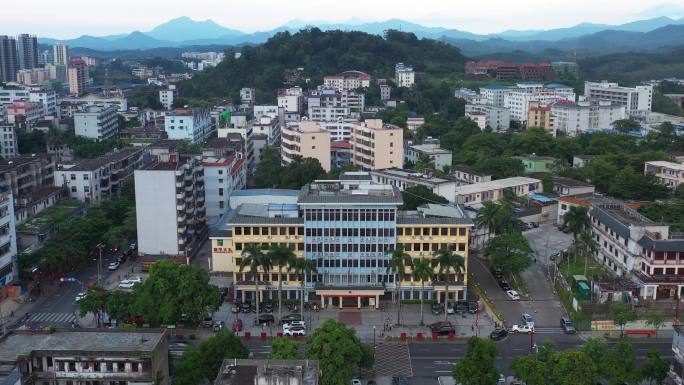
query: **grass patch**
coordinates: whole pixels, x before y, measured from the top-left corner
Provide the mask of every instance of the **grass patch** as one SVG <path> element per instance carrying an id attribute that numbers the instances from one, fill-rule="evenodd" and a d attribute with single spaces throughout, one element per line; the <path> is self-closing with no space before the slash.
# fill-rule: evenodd
<path id="1" fill-rule="evenodd" d="M 82 203 L 77 199 L 62 200 L 58 204 L 43 211 L 28 221 L 21 224 L 18 228 L 19 231 L 36 231 L 48 225 L 52 225 L 64 221 L 74 208 L 78 207 Z"/>
<path id="2" fill-rule="evenodd" d="M 575 257 L 570 255 L 557 265 L 569 284 L 572 284 L 571 280 L 573 275 L 585 275 L 585 260 L 587 264 L 587 278 L 589 279 L 593 278 L 596 279 L 609 276 L 609 274 L 602 265 L 601 265 L 593 258 L 589 256 L 579 256 Z"/>
<path id="3" fill-rule="evenodd" d="M 474 285 L 470 287 L 475 291 L 479 298 L 481 298 L 491 310 L 498 319 L 499 322 L 505 322 L 505 320 L 502 313 L 497 309 L 488 297 L 486 297 L 479 287 L 476 285 Z"/>
<path id="4" fill-rule="evenodd" d="M 574 324 L 577 329 L 582 331 L 591 330 L 591 323 L 588 317 L 584 313 L 580 312 L 576 312 L 572 306 L 572 293 L 566 290 L 557 282 L 553 285 L 563 306 L 566 312 Z"/>

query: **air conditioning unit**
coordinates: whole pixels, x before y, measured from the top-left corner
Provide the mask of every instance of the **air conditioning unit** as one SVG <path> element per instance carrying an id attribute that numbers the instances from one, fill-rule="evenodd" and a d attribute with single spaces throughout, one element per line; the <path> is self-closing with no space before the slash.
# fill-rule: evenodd
<path id="1" fill-rule="evenodd" d="M 290 236 L 289 235 L 284 237 L 287 239 L 290 239 Z"/>

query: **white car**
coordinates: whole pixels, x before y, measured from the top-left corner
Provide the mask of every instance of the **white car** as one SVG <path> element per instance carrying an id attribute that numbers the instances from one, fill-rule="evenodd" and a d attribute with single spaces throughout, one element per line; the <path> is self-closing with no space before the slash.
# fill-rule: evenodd
<path id="1" fill-rule="evenodd" d="M 511 328 L 511 332 L 516 333 L 523 333 L 530 334 L 534 332 L 534 327 L 529 325 L 513 325 Z"/>
<path id="2" fill-rule="evenodd" d="M 283 334 L 286 336 L 305 336 L 306 334 L 306 329 L 302 326 L 290 326 L 292 327 L 284 328 Z"/>
<path id="3" fill-rule="evenodd" d="M 290 321 L 290 322 L 283 324 L 283 329 L 294 327 L 301 327 L 305 328 L 306 326 L 304 321 Z"/>
<path id="4" fill-rule="evenodd" d="M 115 261 L 108 264 L 108 270 L 113 271 L 117 269 L 120 265 L 121 264 L 117 261 Z"/>
<path id="5" fill-rule="evenodd" d="M 352 385 L 362 385 L 362 383 L 360 379 L 353 379 L 352 381 Z"/>
<path id="6" fill-rule="evenodd" d="M 78 302 L 85 298 L 87 294 L 86 292 L 80 292 L 76 295 L 75 300 L 75 302 Z"/>
<path id="7" fill-rule="evenodd" d="M 518 292 L 514 290 L 508 290 L 507 292 L 506 290 L 506 294 L 511 300 L 515 301 L 520 299 L 520 296 Z"/>
<path id="8" fill-rule="evenodd" d="M 142 282 L 142 280 L 140 279 L 124 279 L 119 283 L 118 287 L 122 289 L 129 289 L 133 288 L 134 285 Z"/>

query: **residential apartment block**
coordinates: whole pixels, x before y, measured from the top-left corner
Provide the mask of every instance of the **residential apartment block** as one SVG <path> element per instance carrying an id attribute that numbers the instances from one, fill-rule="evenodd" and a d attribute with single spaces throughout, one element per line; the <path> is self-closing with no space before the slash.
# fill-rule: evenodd
<path id="1" fill-rule="evenodd" d="M 510 109 L 510 116 L 512 120 L 516 120 L 526 125 L 531 102 L 539 102 L 544 105 L 560 100 L 564 100 L 575 101 L 576 96 L 572 87 L 561 84 L 524 83 L 520 83 L 513 87 L 509 88 L 507 93 L 504 96 L 504 107 Z"/>
<path id="2" fill-rule="evenodd" d="M 455 165 L 451 167 L 451 172 L 450 176 L 455 179 L 458 185 L 472 184 L 479 183 L 487 182 L 491 181 L 492 177 L 493 176 L 477 171 L 471 167 L 466 165 Z"/>
<path id="3" fill-rule="evenodd" d="M 360 88 L 366 88 L 370 86 L 371 77 L 369 74 L 359 71 L 352 70 L 343 72 L 337 75 L 333 75 L 325 76 L 323 80 L 323 87 L 335 89 L 339 91 L 352 90 Z"/>
<path id="4" fill-rule="evenodd" d="M 541 181 L 537 179 L 525 177 L 513 177 L 460 186 L 455 189 L 455 203 L 473 207 L 479 207 L 482 203 L 491 201 L 495 202 L 504 197 L 504 191 L 509 190 L 516 195 L 521 196 L 528 196 L 537 193 L 543 192 L 543 187 Z"/>
<path id="5" fill-rule="evenodd" d="M 467 104 L 465 107 L 466 116 L 477 122 L 481 129 L 484 129 L 489 126 L 493 131 L 498 132 L 507 131 L 510 127 L 511 115 L 509 109 L 500 106 L 485 104 Z"/>
<path id="6" fill-rule="evenodd" d="M 278 90 L 277 103 L 278 107 L 283 108 L 285 113 L 303 114 L 303 108 L 304 96 L 301 87 L 293 87 L 291 88 Z"/>
<path id="7" fill-rule="evenodd" d="M 529 103 L 529 109 L 527 121 L 527 128 L 537 127 L 542 128 L 548 131 L 551 131 L 551 134 L 555 136 L 555 132 L 551 130 L 551 107 L 547 105 L 541 105 L 541 102 L 534 101 Z"/>
<path id="8" fill-rule="evenodd" d="M 566 100 L 562 100 L 550 104 L 551 112 L 551 130 L 555 133 L 560 133 L 567 136 L 575 136 L 583 133 L 611 129 L 614 121 L 627 118 L 625 106 L 616 103 L 604 101 L 581 101 L 576 103 Z"/>
<path id="9" fill-rule="evenodd" d="M 18 63 L 16 42 L 15 38 L 4 35 L 0 35 L 0 82 L 11 82 L 16 81 L 16 74 L 18 70 Z"/>
<path id="10" fill-rule="evenodd" d="M 384 123 L 379 119 L 370 119 L 353 126 L 352 137 L 351 141 L 352 145 L 353 155 L 352 163 L 365 171 L 397 167 L 403 166 L 403 129 L 390 124 Z"/>
<path id="11" fill-rule="evenodd" d="M 310 121 L 288 122 L 283 128 L 281 136 L 282 141 L 281 148 L 282 161 L 286 164 L 292 162 L 297 157 L 318 159 L 324 170 L 329 171 L 331 166 L 330 159 L 330 148 L 331 136 L 330 132 L 323 129 L 319 123 Z"/>
<path id="12" fill-rule="evenodd" d="M 226 158 L 204 157 L 202 163 L 204 169 L 205 189 L 205 199 L 207 223 L 211 225 L 220 220 L 225 212 L 229 207 L 229 199 L 233 191 L 245 188 L 246 182 L 246 159 L 235 156 L 231 156 Z"/>
<path id="13" fill-rule="evenodd" d="M 645 163 L 644 172 L 647 173 L 653 174 L 661 184 L 663 184 L 672 189 L 677 189 L 684 181 L 684 164 L 665 161 L 649 161 Z"/>
<path id="14" fill-rule="evenodd" d="M 292 248 L 297 257 L 315 261 L 318 273 L 305 277 L 305 298 L 310 302 L 319 302 L 324 307 L 378 307 L 381 299 L 387 300 L 392 296 L 396 283 L 396 274 L 386 271 L 389 264 L 389 252 L 400 244 L 412 257 L 432 259 L 435 252 L 444 247 L 467 259 L 469 231 L 473 224 L 459 207 L 440 206 L 434 207 L 426 206 L 417 211 L 399 211 L 403 201 L 398 188 L 372 182 L 368 172 L 342 173 L 339 180 L 320 180 L 307 185 L 301 191 L 296 204 L 242 204 L 227 216 L 210 234 L 212 245 L 212 271 L 232 273 L 238 299 L 256 300 L 254 279 L 250 273 L 239 271 L 243 250 L 251 244 L 285 244 Z M 425 285 L 428 298 L 441 302 L 445 301 L 445 282 L 449 281 L 449 301 L 467 299 L 467 264 L 465 270 L 443 275 Z M 260 285 L 259 300 L 275 298 L 274 288 L 279 287 L 277 274 L 262 274 L 257 278 L 264 283 Z M 409 274 L 402 283 L 401 299 L 418 299 L 422 285 Z M 283 274 L 283 294 L 290 299 L 299 298 L 300 281 L 295 274 Z"/>
<path id="15" fill-rule="evenodd" d="M 605 81 L 599 82 L 586 82 L 585 83 L 584 97 L 593 101 L 601 101 L 615 103 L 626 107 L 626 113 L 630 116 L 637 116 L 645 113 L 651 111 L 653 92 L 653 87 L 649 85 L 642 85 L 634 87 L 623 87 L 618 85 L 618 83 L 613 83 Z"/>
<path id="16" fill-rule="evenodd" d="M 61 164 L 54 173 L 54 184 L 59 187 L 64 186 L 68 191 L 69 197 L 78 199 L 83 202 L 97 201 L 118 194 L 124 182 L 132 177 L 135 170 L 142 166 L 142 160 L 143 150 L 139 148 L 125 148 L 97 158 L 83 160 L 73 164 Z"/>
<path id="17" fill-rule="evenodd" d="M 145 256 L 180 257 L 188 261 L 205 231 L 206 217 L 204 178 L 204 170 L 200 156 L 179 156 L 176 152 L 165 155 L 159 155 L 156 161 L 135 172 L 136 213 L 138 250 L 139 254 Z"/>
<path id="18" fill-rule="evenodd" d="M 12 125 L 6 125 L 0 124 L 0 156 L 4 159 L 10 158 L 18 155 L 18 140 L 15 127 Z"/>
<path id="19" fill-rule="evenodd" d="M 165 330 L 78 329 L 49 332 L 12 333 L 4 341 L 0 342 L 0 361 L 18 369 L 19 375 L 16 384 L 31 384 L 58 385 L 70 383 L 86 383 L 153 384 L 166 385 L 170 384 L 168 370 L 168 338 Z"/>
<path id="20" fill-rule="evenodd" d="M 19 277 L 19 273 L 17 263 L 17 254 L 16 231 L 14 207 L 13 197 L 11 193 L 0 193 L 0 299 L 6 298 L 5 291 L 6 287 L 14 283 Z"/>
<path id="21" fill-rule="evenodd" d="M 54 184 L 55 161 L 53 156 L 42 154 L 32 154 L 30 155 L 21 155 L 0 161 L 0 190 L 13 194 L 15 198 L 27 195 L 43 187 L 50 186 Z"/>
<path id="22" fill-rule="evenodd" d="M 188 140 L 193 143 L 200 144 L 206 141 L 211 135 L 212 131 L 210 113 L 209 109 L 197 108 L 189 109 L 178 109 L 168 112 L 165 117 L 165 130 L 169 139 L 184 140 Z"/>
<path id="23" fill-rule="evenodd" d="M 107 107 L 99 106 L 87 107 L 85 111 L 74 113 L 74 129 L 75 135 L 97 140 L 104 140 L 117 137 L 119 126 L 117 111 L 116 107 L 112 106 Z"/>

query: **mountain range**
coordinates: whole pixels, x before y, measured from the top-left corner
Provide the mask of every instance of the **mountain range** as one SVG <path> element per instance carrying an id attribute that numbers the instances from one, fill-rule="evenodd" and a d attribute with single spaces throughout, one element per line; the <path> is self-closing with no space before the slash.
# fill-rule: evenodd
<path id="1" fill-rule="evenodd" d="M 473 56 L 495 52 L 523 50 L 537 52 L 547 49 L 578 50 L 606 50 L 617 52 L 628 50 L 655 50 L 665 47 L 684 44 L 684 18 L 676 19 L 661 17 L 614 25 L 582 23 L 572 27 L 543 30 L 512 30 L 491 34 L 477 34 L 461 30 L 426 26 L 398 19 L 374 22 L 363 22 L 356 20 L 340 23 L 310 22 L 295 20 L 269 31 L 247 33 L 222 26 L 211 20 L 196 21 L 186 17 L 180 17 L 159 25 L 148 32 L 135 31 L 131 33 L 96 37 L 86 35 L 73 39 L 62 40 L 46 38 L 38 39 L 43 44 L 61 42 L 72 46 L 102 51 L 147 49 L 165 47 L 181 47 L 199 45 L 228 45 L 233 46 L 262 43 L 275 34 L 283 31 L 296 32 L 303 28 L 314 26 L 322 30 L 354 30 L 379 35 L 390 29 L 412 32 L 421 38 L 430 38 L 444 41 L 460 47 L 465 54 Z"/>

